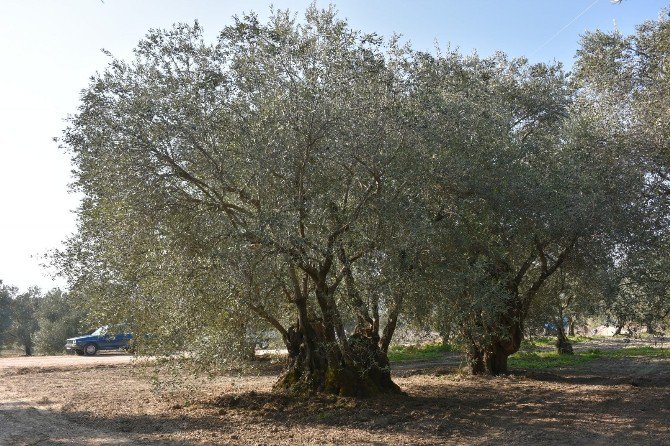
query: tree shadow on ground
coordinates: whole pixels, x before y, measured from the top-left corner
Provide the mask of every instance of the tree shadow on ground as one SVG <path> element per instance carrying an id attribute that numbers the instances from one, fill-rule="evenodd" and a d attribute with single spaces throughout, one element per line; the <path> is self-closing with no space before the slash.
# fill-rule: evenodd
<path id="1" fill-rule="evenodd" d="M 572 367 L 568 367 L 549 370 L 513 370 L 512 373 L 531 379 L 539 381 L 572 385 L 630 386 L 635 387 L 649 387 L 666 388 L 670 387 L 670 364 L 667 360 L 656 357 L 627 357 L 623 358 L 602 358 Z"/>
<path id="2" fill-rule="evenodd" d="M 253 444 L 309 444 L 315 441 L 314 435 L 331 435 L 326 443 L 357 444 L 486 444 L 506 442 L 513 444 L 663 444 L 670 443 L 670 392 L 667 387 L 649 387 L 618 383 L 619 375 L 612 370 L 609 376 L 592 377 L 589 371 L 530 372 L 497 378 L 444 376 L 437 367 L 432 374 L 425 368 L 416 376 L 399 379 L 406 392 L 400 395 L 385 395 L 361 400 L 327 395 L 299 396 L 269 391 L 254 391 L 224 395 L 199 402 L 187 407 L 175 404 L 159 415 L 94 413 L 83 411 L 49 411 L 24 403 L 0 403 L 0 444 L 16 445 L 113 444 L 153 445 L 234 444 L 245 442 Z"/>
<path id="3" fill-rule="evenodd" d="M 201 430 L 223 434 L 229 427 L 229 423 L 214 414 L 190 417 L 179 414 L 151 415 L 97 415 L 87 412 L 78 411 L 64 412 L 41 409 L 27 403 L 0 403 L 0 445 L 29 445 L 37 444 L 41 446 L 70 445 L 154 445 L 185 446 L 194 444 L 193 441 L 170 438 L 174 434 L 186 431 Z M 210 439 L 215 439 L 216 435 L 209 435 Z"/>
<path id="4" fill-rule="evenodd" d="M 404 439 L 413 438 L 418 443 L 433 442 L 437 444 L 447 441 L 474 443 L 482 436 L 508 441 L 514 444 L 605 444 L 614 441 L 630 444 L 655 444 L 670 440 L 667 424 L 669 393 L 649 389 L 642 395 L 632 396 L 626 389 L 596 388 L 583 385 L 586 396 L 580 396 L 580 392 L 573 383 L 556 380 L 554 388 L 548 389 L 543 382 L 525 378 L 507 379 L 470 378 L 463 381 L 429 385 L 413 389 L 404 395 L 391 395 L 362 400 L 322 396 L 315 396 L 308 401 L 304 398 L 283 394 L 250 392 L 238 395 L 225 395 L 213 401 L 212 405 L 232 413 L 243 414 L 259 423 L 274 424 L 278 423 L 298 430 L 304 426 L 345 427 L 368 431 L 373 435 L 382 430 L 386 436 L 396 433 Z"/>
<path id="5" fill-rule="evenodd" d="M 558 374 L 549 372 L 527 371 L 521 371 L 516 372 L 520 375 L 534 380 L 541 381 L 574 385 L 589 385 L 612 386 L 653 387 L 665 388 L 670 387 L 670 382 L 666 379 L 656 379 L 658 378 L 642 375 L 634 375 L 615 377 L 609 377 L 597 375 L 581 376 L 562 376 Z"/>

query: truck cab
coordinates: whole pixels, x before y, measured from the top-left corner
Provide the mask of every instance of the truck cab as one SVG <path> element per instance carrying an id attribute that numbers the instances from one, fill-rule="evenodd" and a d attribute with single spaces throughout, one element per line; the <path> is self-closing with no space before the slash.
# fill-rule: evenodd
<path id="1" fill-rule="evenodd" d="M 78 355 L 84 355 L 91 356 L 102 350 L 128 350 L 132 335 L 126 327 L 122 325 L 111 326 L 105 325 L 86 335 L 67 339 L 65 347 L 66 351 L 73 352 Z"/>

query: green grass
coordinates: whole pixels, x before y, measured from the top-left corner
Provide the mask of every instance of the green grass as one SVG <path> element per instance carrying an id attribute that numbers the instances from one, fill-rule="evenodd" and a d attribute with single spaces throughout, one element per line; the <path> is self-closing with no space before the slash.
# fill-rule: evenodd
<path id="1" fill-rule="evenodd" d="M 556 341 L 556 336 L 552 337 L 535 337 L 531 339 L 526 339 L 522 341 L 522 350 L 527 350 L 539 347 L 555 347 Z M 567 337 L 572 344 L 576 344 L 595 339 L 594 338 L 585 336 L 578 335 L 576 336 Z"/>
<path id="2" fill-rule="evenodd" d="M 560 355 L 553 351 L 549 352 L 519 352 L 509 357 L 508 364 L 509 368 L 522 369 L 542 369 L 566 366 L 571 366 L 587 362 L 598 358 L 597 354 L 586 352 L 575 353 L 574 355 Z"/>
<path id="3" fill-rule="evenodd" d="M 651 357 L 670 358 L 670 349 L 665 349 L 650 347 L 633 347 L 616 350 L 605 350 L 593 349 L 582 352 L 577 352 L 573 355 L 560 355 L 555 352 L 519 352 L 509 357 L 509 368 L 532 369 L 541 369 L 577 365 L 597 359 L 602 358 L 646 357 Z"/>
<path id="4" fill-rule="evenodd" d="M 388 359 L 393 362 L 399 361 L 420 360 L 430 360 L 439 359 L 444 353 L 448 352 L 455 351 L 454 347 L 450 345 L 444 345 L 440 343 L 433 343 L 435 344 L 413 345 L 391 345 L 388 352 Z"/>
<path id="5" fill-rule="evenodd" d="M 643 347 L 632 347 L 615 350 L 607 350 L 601 351 L 596 349 L 592 351 L 601 353 L 601 357 L 617 358 L 628 357 L 651 357 L 670 358 L 670 348 L 660 348 L 648 346 Z"/>
<path id="6" fill-rule="evenodd" d="M 578 365 L 601 358 L 649 357 L 670 358 L 670 348 L 640 347 L 631 347 L 614 350 L 607 350 L 593 349 L 577 352 L 573 355 L 560 355 L 554 351 L 521 351 L 509 357 L 509 367 L 513 369 L 523 369 L 534 370 Z M 444 353 L 458 351 L 457 347 L 450 345 L 444 346 L 440 343 L 419 345 L 393 345 L 389 348 L 388 357 L 391 362 L 406 361 L 433 360 L 441 358 Z M 553 346 L 554 339 L 550 338 L 535 338 L 533 346 Z M 574 337 L 570 339 L 574 343 L 584 342 L 593 338 L 583 337 Z"/>

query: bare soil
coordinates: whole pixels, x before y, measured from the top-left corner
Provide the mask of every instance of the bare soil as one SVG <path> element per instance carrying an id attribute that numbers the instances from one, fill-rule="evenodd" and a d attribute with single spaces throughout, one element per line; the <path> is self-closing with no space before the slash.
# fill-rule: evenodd
<path id="1" fill-rule="evenodd" d="M 124 353 L 110 352 L 106 352 L 93 356 L 85 356 L 79 357 L 75 355 L 49 356 L 22 356 L 8 357 L 0 359 L 0 373 L 7 371 L 24 371 L 28 373 L 38 370 L 42 372 L 47 370 L 58 369 L 60 370 L 68 368 L 77 369 L 100 365 L 109 366 L 116 365 L 129 364 L 134 360 L 132 356 Z"/>
<path id="2" fill-rule="evenodd" d="M 308 400 L 271 392 L 281 366 L 262 360 L 258 373 L 210 378 L 188 377 L 177 389 L 152 384 L 153 366 L 131 360 L 130 356 L 105 354 L 93 357 L 0 358 L 0 445 L 249 445 L 352 444 L 356 445 L 417 444 L 423 445 L 502 444 L 527 445 L 670 445 L 670 360 L 654 358 L 600 359 L 577 367 L 530 372 L 516 371 L 510 376 L 495 378 L 474 378 L 458 373 L 459 358 L 452 354 L 439 361 L 395 364 L 394 378 L 405 394 L 361 400 L 323 396 Z"/>

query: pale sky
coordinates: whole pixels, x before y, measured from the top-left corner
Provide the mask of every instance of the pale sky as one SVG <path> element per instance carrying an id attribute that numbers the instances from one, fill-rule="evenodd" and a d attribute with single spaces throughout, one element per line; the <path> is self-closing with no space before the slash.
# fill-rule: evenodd
<path id="1" fill-rule="evenodd" d="M 89 76 L 105 67 L 107 59 L 99 50 L 104 47 L 118 57 L 128 58 L 133 48 L 149 28 L 165 28 L 176 22 L 200 21 L 212 41 L 222 27 L 230 23 L 232 15 L 252 10 L 264 18 L 269 12 L 269 1 L 127 0 L 64 0 L 57 1 L 0 0 L 0 280 L 24 290 L 34 284 L 46 289 L 65 284 L 54 280 L 39 266 L 44 253 L 60 246 L 61 241 L 76 228 L 74 211 L 79 198 L 67 192 L 71 167 L 68 159 L 52 140 L 64 128 L 63 118 L 77 110 L 79 91 L 86 86 Z M 624 0 L 619 6 L 604 0 L 419 0 L 412 1 L 349 0 L 332 2 L 352 27 L 386 36 L 399 32 L 418 49 L 431 50 L 437 40 L 442 47 L 449 43 L 467 53 L 476 49 L 483 56 L 500 49 L 513 56 L 527 55 L 533 62 L 559 60 L 569 67 L 578 44 L 579 34 L 594 29 L 612 30 L 615 24 L 622 33 L 632 33 L 636 24 L 658 17 L 660 9 L 669 5 L 669 0 Z M 311 2 L 274 0 L 275 7 L 300 12 Z M 331 2 L 317 1 L 324 6 Z"/>

